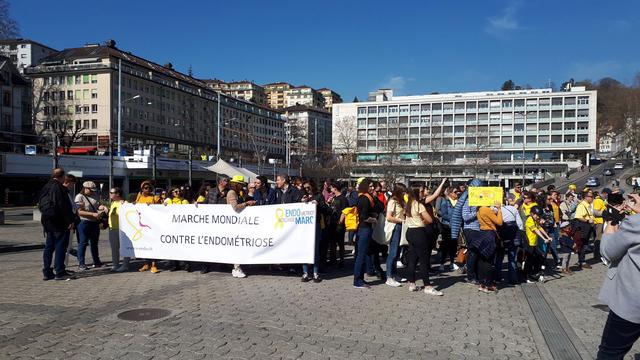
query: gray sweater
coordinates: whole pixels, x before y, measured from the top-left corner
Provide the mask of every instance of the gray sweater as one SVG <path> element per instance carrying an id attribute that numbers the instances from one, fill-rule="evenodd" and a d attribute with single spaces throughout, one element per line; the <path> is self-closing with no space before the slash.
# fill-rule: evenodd
<path id="1" fill-rule="evenodd" d="M 604 234 L 600 245 L 601 255 L 609 267 L 600 292 L 599 299 L 609 306 L 612 311 L 623 319 L 640 325 L 640 213 L 628 217 L 621 222 L 619 230 L 613 234 Z"/>

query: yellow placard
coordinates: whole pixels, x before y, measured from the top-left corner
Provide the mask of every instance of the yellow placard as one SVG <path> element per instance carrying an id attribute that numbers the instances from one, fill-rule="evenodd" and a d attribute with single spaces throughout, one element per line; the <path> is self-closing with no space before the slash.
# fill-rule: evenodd
<path id="1" fill-rule="evenodd" d="M 469 187 L 469 206 L 494 206 L 496 202 L 503 203 L 503 188 L 499 187 Z"/>

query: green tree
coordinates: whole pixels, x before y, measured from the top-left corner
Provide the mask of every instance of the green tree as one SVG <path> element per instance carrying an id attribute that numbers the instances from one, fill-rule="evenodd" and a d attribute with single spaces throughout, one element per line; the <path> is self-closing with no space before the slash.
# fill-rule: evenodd
<path id="1" fill-rule="evenodd" d="M 510 79 L 502 83 L 501 90 L 505 91 L 510 90 L 514 90 L 515 88 L 515 83 Z"/>

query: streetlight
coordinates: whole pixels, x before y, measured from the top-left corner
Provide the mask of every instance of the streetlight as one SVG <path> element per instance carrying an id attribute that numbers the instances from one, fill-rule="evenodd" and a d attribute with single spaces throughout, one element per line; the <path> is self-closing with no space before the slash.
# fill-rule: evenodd
<path id="1" fill-rule="evenodd" d="M 133 100 L 142 97 L 138 94 L 130 98 L 123 101 L 121 99 L 122 92 L 121 91 L 121 61 L 119 58 L 119 67 L 118 102 L 117 128 L 117 148 L 118 156 L 123 156 L 121 155 L 122 147 L 121 149 L 122 139 L 122 120 L 121 122 L 122 114 L 121 116 L 122 110 L 122 104 Z"/>

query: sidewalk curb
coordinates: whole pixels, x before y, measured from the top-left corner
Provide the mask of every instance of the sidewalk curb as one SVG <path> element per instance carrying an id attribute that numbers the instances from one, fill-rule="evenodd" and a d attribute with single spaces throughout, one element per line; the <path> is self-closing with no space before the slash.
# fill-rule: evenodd
<path id="1" fill-rule="evenodd" d="M 9 253 L 21 252 L 26 251 L 37 250 L 44 249 L 44 244 L 34 244 L 32 245 L 24 245 L 12 246 L 0 247 L 0 254 Z"/>

